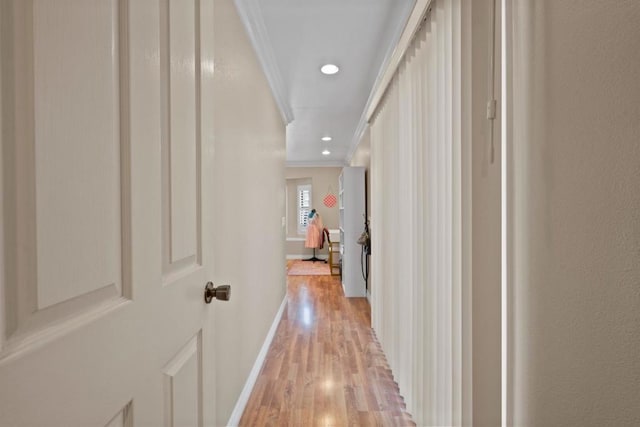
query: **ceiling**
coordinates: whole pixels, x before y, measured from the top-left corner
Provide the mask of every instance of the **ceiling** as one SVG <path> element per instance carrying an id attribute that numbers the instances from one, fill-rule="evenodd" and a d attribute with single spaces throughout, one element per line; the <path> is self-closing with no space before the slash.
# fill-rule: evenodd
<path id="1" fill-rule="evenodd" d="M 366 125 L 364 115 L 372 89 L 393 51 L 415 2 L 414 0 L 236 0 L 236 5 L 264 69 L 287 126 L 287 165 L 294 166 L 344 165 L 351 156 Z M 336 75 L 323 75 L 319 68 L 327 62 L 341 67 Z M 333 137 L 331 142 L 324 142 L 320 139 L 325 136 Z M 331 151 L 330 155 L 321 154 L 324 149 Z"/>

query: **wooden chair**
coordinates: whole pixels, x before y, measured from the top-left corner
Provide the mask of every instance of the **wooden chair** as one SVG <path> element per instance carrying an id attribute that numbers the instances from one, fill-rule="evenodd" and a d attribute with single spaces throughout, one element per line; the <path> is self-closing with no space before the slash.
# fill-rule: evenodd
<path id="1" fill-rule="evenodd" d="M 332 276 L 341 276 L 340 247 L 340 242 L 330 242 L 330 240 L 328 244 L 329 256 L 329 263 L 330 271 Z"/>
<path id="2" fill-rule="evenodd" d="M 329 257 L 328 262 L 330 267 L 330 271 L 332 276 L 337 276 L 341 275 L 340 249 L 340 242 L 331 242 L 329 230 L 325 227 L 323 230 L 325 241 L 326 239 L 327 244 Z M 335 271 L 337 268 L 337 272 Z"/>

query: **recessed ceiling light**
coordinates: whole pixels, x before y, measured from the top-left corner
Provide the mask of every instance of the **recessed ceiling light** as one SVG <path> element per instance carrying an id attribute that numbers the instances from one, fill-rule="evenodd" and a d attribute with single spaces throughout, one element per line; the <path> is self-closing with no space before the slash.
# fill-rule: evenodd
<path id="1" fill-rule="evenodd" d="M 322 154 L 326 156 L 329 155 L 330 155 L 330 151 L 325 149 L 326 150 L 322 151 Z"/>
<path id="2" fill-rule="evenodd" d="M 339 71 L 339 67 L 333 64 L 326 64 L 321 67 L 321 72 L 324 74 L 330 75 L 335 74 Z"/>
<path id="3" fill-rule="evenodd" d="M 328 136 L 324 136 L 326 137 L 322 137 L 321 140 L 327 142 L 332 140 L 332 137 Z"/>

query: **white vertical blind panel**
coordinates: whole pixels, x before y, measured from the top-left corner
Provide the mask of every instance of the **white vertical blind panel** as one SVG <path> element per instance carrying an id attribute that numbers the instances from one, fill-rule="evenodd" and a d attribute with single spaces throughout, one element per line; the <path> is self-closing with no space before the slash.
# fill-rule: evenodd
<path id="1" fill-rule="evenodd" d="M 423 309 L 426 314 L 426 320 L 424 324 L 424 339 L 423 344 L 425 371 L 425 381 L 421 384 L 425 390 L 425 404 L 421 411 L 424 424 L 431 424 L 434 413 L 435 386 L 436 386 L 435 376 L 437 372 L 435 368 L 435 353 L 433 344 L 435 336 L 435 290 L 433 285 L 435 281 L 434 250 L 434 243 L 436 235 L 436 224 L 434 220 L 434 200 L 435 176 L 436 168 L 428 167 L 433 158 L 433 142 L 435 141 L 436 123 L 436 113 L 435 98 L 437 83 L 433 69 L 435 65 L 434 60 L 435 26 L 430 18 L 425 26 L 427 30 L 425 48 L 426 59 L 425 68 L 425 100 L 426 112 L 425 116 L 426 126 L 424 138 L 425 151 L 422 160 L 426 172 L 425 177 L 425 191 L 423 199 L 426 221 L 426 233 L 424 237 L 425 249 L 424 259 L 425 269 L 425 274 L 422 278 L 425 291 L 425 297 L 423 301 Z"/>
<path id="2" fill-rule="evenodd" d="M 441 9 L 437 19 L 442 19 L 445 23 L 442 35 L 443 76 L 445 81 L 443 96 L 444 110 L 445 114 L 444 125 L 445 142 L 442 146 L 443 152 L 443 200 L 443 216 L 444 232 L 442 245 L 444 250 L 443 264 L 442 268 L 444 277 L 441 283 L 443 288 L 443 323 L 442 334 L 445 342 L 442 363 L 444 374 L 443 383 L 447 385 L 447 393 L 444 393 L 444 398 L 442 410 L 442 420 L 448 425 L 453 425 L 452 401 L 453 393 L 452 348 L 453 341 L 452 328 L 453 317 L 452 308 L 452 291 L 453 287 L 451 258 L 452 248 L 452 237 L 451 233 L 453 220 L 451 207 L 452 203 L 451 180 L 453 171 L 451 154 L 452 144 L 452 99 L 451 76 L 453 72 L 452 67 L 451 42 L 451 1 L 442 2 Z"/>
<path id="3" fill-rule="evenodd" d="M 426 43 L 427 32 L 430 24 L 426 21 L 425 26 L 418 36 L 420 43 L 420 48 L 418 52 L 417 72 L 415 73 L 416 89 L 416 131 L 415 135 L 413 159 L 415 173 L 414 178 L 416 184 L 414 206 L 415 212 L 414 216 L 415 232 L 417 236 L 425 236 L 426 230 L 424 218 L 425 210 L 425 198 L 421 196 L 425 193 L 423 160 L 426 123 L 425 109 L 427 84 L 424 77 L 426 73 L 427 48 Z M 414 307 L 414 320 L 415 325 L 413 338 L 414 347 L 414 375 L 419 378 L 425 378 L 425 354 L 422 336 L 425 323 L 425 316 L 423 304 L 425 295 L 424 284 L 424 270 L 425 244 L 424 239 L 414 239 L 414 267 L 416 294 L 413 301 Z M 425 395 L 422 381 L 414 381 L 414 397 L 412 404 L 425 401 Z M 411 408 L 416 419 L 424 420 L 423 405 L 416 404 Z"/>
<path id="4" fill-rule="evenodd" d="M 455 54 L 460 51 L 461 11 L 460 0 L 437 0 L 431 3 L 431 10 L 400 65 L 371 123 L 372 153 L 372 191 L 378 195 L 372 209 L 372 229 L 374 260 L 372 275 L 373 323 L 410 413 L 418 425 L 459 425 L 461 421 L 460 352 L 461 329 L 460 252 L 460 196 L 461 92 L 459 88 L 460 63 Z"/>
<path id="5" fill-rule="evenodd" d="M 463 14 L 461 0 L 451 0 L 451 62 L 452 66 L 451 81 L 452 121 L 452 143 L 451 148 L 452 170 L 451 178 L 452 210 L 452 228 L 451 232 L 452 244 L 451 262 L 452 280 L 452 358 L 452 407 L 452 425 L 461 425 L 467 421 L 463 406 L 463 401 L 466 397 L 466 393 L 463 387 L 463 379 L 467 372 L 463 362 L 463 343 L 465 335 L 462 325 L 464 302 L 467 295 L 463 293 L 463 264 L 462 256 L 464 245 L 462 237 L 463 221 L 463 202 L 466 192 L 462 185 L 466 172 L 463 167 L 463 130 L 468 124 L 463 112 L 462 71 L 462 28 Z"/>
<path id="6" fill-rule="evenodd" d="M 411 124 L 411 103 L 412 99 L 410 81 L 411 74 L 409 66 L 415 48 L 410 48 L 407 54 L 408 61 L 400 65 L 399 80 L 399 93 L 409 95 L 399 98 L 399 116 L 400 120 L 397 157 L 398 164 L 404 164 L 405 168 L 396 168 L 397 174 L 397 194 L 398 198 L 395 211 L 398 216 L 398 240 L 402 243 L 396 252 L 396 265 L 401 262 L 404 268 L 399 268 L 396 277 L 398 281 L 398 290 L 397 295 L 400 305 L 404 301 L 405 310 L 398 310 L 397 324 L 405 326 L 397 329 L 398 345 L 398 352 L 395 363 L 402 368 L 398 370 L 397 382 L 410 385 L 411 380 L 409 376 L 412 372 L 405 367 L 410 365 L 410 351 L 401 351 L 411 347 L 411 342 L 407 335 L 411 327 L 410 319 L 407 318 L 412 312 L 410 289 L 412 284 L 409 280 L 410 263 L 408 247 L 411 241 L 408 217 L 410 213 L 409 206 L 409 201 L 411 190 L 408 177 L 409 171 L 409 159 Z M 408 386 L 404 391 L 405 399 L 411 400 L 411 390 Z"/>
<path id="7" fill-rule="evenodd" d="M 397 354 L 400 350 L 398 337 L 399 333 L 399 329 L 398 312 L 404 307 L 401 307 L 402 301 L 398 299 L 398 289 L 399 285 L 398 276 L 398 272 L 402 270 L 403 264 L 398 254 L 402 247 L 402 242 L 399 240 L 400 244 L 396 245 L 395 250 L 389 254 L 392 261 L 389 270 L 387 283 L 395 283 L 394 287 L 388 289 L 388 298 L 386 299 L 390 304 L 390 324 L 392 328 L 388 335 L 390 343 L 390 364 L 392 369 L 400 375 L 402 370 L 398 365 L 397 358 Z M 389 236 L 388 241 L 393 241 L 399 235 L 398 218 L 398 193 L 399 189 L 397 183 L 398 168 L 396 167 L 399 151 L 397 145 L 387 144 L 387 158 L 390 163 L 387 172 L 386 180 L 389 185 L 388 193 L 390 202 L 386 206 L 388 212 L 389 224 L 389 229 L 394 231 Z M 399 80 L 395 79 L 395 88 L 393 95 L 392 125 L 396 125 L 399 119 Z M 392 126 L 390 130 L 395 138 L 396 144 L 398 139 L 398 127 Z"/>

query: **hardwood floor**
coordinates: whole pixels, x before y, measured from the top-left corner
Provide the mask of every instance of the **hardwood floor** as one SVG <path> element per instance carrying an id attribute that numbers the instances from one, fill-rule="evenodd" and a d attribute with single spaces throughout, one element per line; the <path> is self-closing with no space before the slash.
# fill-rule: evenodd
<path id="1" fill-rule="evenodd" d="M 288 304 L 240 423 L 243 426 L 415 426 L 405 408 L 404 402 L 393 379 L 384 355 L 370 327 L 370 309 L 366 298 L 345 298 L 338 277 L 324 276 L 288 276 Z"/>

